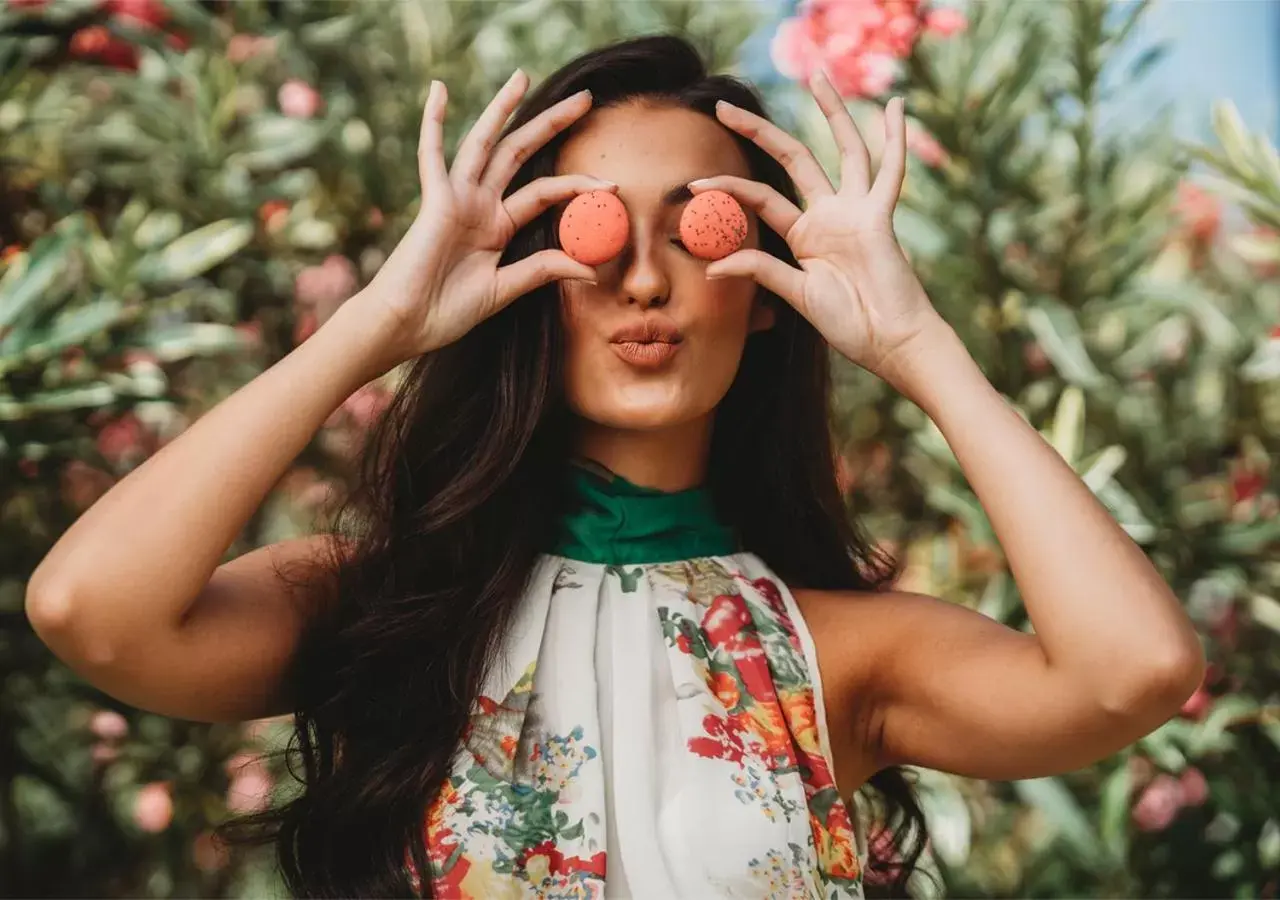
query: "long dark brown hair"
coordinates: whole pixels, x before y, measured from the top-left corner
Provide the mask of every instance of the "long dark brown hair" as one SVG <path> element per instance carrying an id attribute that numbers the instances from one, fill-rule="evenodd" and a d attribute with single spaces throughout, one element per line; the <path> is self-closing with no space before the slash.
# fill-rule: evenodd
<path id="1" fill-rule="evenodd" d="M 335 526 L 349 547 L 303 579 L 316 610 L 299 646 L 291 679 L 296 722 L 287 757 L 303 788 L 294 799 L 272 810 L 229 821 L 217 833 L 232 843 L 274 841 L 286 886 L 297 897 L 394 897 L 413 893 L 403 864 L 409 851 L 429 893 L 430 870 L 423 845 L 426 808 L 444 781 L 487 668 L 500 644 L 538 557 L 564 508 L 573 423 L 562 393 L 559 287 L 554 283 L 530 292 L 453 344 L 419 358 L 369 437 L 357 483 Z M 837 487 L 830 429 L 829 349 L 814 328 L 778 297 L 767 296 L 778 312 L 775 327 L 750 335 L 735 381 L 716 411 L 707 482 L 721 517 L 787 585 L 817 589 L 882 590 L 896 574 L 893 561 L 876 551 L 852 521 Z M 712 117 L 720 98 L 764 116 L 763 103 L 750 85 L 732 77 L 711 74 L 696 48 L 677 36 L 654 36 L 620 42 L 582 55 L 557 71 L 524 99 L 507 132 L 585 87 L 592 91 L 596 108 L 637 101 L 687 108 Z M 890 767 L 870 778 L 890 842 L 874 841 L 867 881 L 884 893 L 901 895 L 926 841 L 923 815 L 903 770 Z M 777 161 L 735 133 L 753 176 L 798 203 L 794 185 Z M 503 264 L 557 244 L 552 210 L 517 234 L 503 255 Z M 571 128 L 524 163 L 508 191 L 554 172 L 556 158 Z M 761 224 L 761 249 L 795 264 L 785 241 Z"/>

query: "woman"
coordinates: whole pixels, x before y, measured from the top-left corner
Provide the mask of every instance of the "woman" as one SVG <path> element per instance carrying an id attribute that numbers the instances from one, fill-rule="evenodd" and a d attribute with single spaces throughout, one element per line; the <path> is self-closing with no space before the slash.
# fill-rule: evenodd
<path id="1" fill-rule="evenodd" d="M 433 82 L 420 133 L 421 212 L 375 279 L 303 345 L 211 411 L 107 494 L 68 530 L 31 578 L 27 604 L 32 624 L 58 655 L 105 692 L 148 710 L 189 719 L 226 722 L 294 712 L 306 790 L 262 819 L 296 896 L 742 896 L 860 896 L 864 866 L 900 894 L 924 839 L 920 812 L 899 766 L 910 764 L 990 779 L 1026 778 L 1077 769 L 1121 749 L 1168 718 L 1199 683 L 1203 662 L 1197 635 L 1157 573 L 1060 457 L 1004 402 L 930 303 L 895 241 L 891 221 L 905 167 L 903 103 L 888 104 L 884 162 L 873 180 L 865 145 L 829 82 L 810 84 L 841 150 L 838 187 L 799 142 L 769 123 L 749 86 L 708 72 L 680 39 L 655 36 L 610 46 L 572 61 L 528 97 L 518 70 L 471 129 L 447 170 L 441 149 L 446 88 Z M 985 506 L 1025 599 L 1036 634 L 1016 632 L 959 606 L 891 589 L 892 569 L 849 524 L 836 485 L 828 431 L 827 346 L 886 380 L 934 419 Z M 413 370 L 372 437 L 350 527 L 221 560 L 231 542 L 328 415 L 361 384 L 409 359 Z M 630 217 L 630 238 L 618 257 L 592 268 L 556 247 L 556 215 L 576 193 L 614 190 Z M 679 212 L 694 193 L 727 190 L 750 212 L 745 247 L 708 265 L 679 243 Z M 852 794 L 874 787 L 898 830 L 900 858 L 869 859 Z"/>

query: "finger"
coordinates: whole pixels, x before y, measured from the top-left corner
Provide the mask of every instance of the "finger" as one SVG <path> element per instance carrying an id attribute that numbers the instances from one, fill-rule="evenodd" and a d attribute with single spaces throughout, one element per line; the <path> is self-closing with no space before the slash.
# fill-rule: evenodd
<path id="1" fill-rule="evenodd" d="M 538 287 L 558 279 L 578 279 L 593 282 L 597 281 L 597 274 L 593 268 L 574 260 L 561 250 L 549 249 L 541 251 L 497 269 L 497 302 L 504 306 L 516 298 Z"/>
<path id="2" fill-rule="evenodd" d="M 830 125 L 841 157 L 841 191 L 847 187 L 860 194 L 866 194 L 870 185 L 870 158 L 868 150 L 846 105 L 823 71 L 819 69 L 809 81 L 810 90 Z"/>
<path id="3" fill-rule="evenodd" d="M 824 171 L 812 154 L 800 141 L 788 134 L 766 119 L 725 101 L 718 101 L 716 109 L 718 119 L 728 127 L 755 143 L 777 160 L 789 174 L 803 197 L 807 199 L 833 194 L 834 190 Z"/>
<path id="4" fill-rule="evenodd" d="M 478 182 L 503 126 L 517 106 L 528 84 L 528 78 L 522 70 L 517 68 L 504 85 L 491 100 L 459 146 L 454 159 L 453 174 L 457 184 Z"/>
<path id="5" fill-rule="evenodd" d="M 418 153 L 418 162 L 420 185 L 425 196 L 429 185 L 438 185 L 447 179 L 447 170 L 443 155 L 443 122 L 447 101 L 447 90 L 443 82 L 432 80 L 425 105 L 420 129 Z"/>
<path id="6" fill-rule="evenodd" d="M 906 129 L 903 97 L 893 97 L 887 105 L 885 117 L 885 145 L 878 174 L 870 193 L 880 205 L 891 212 L 896 205 L 900 196 L 906 167 Z"/>
<path id="7" fill-rule="evenodd" d="M 747 276 L 793 305 L 799 302 L 802 297 L 805 276 L 804 272 L 761 250 L 748 249 L 738 251 L 708 265 L 705 270 L 707 277 Z"/>
<path id="8" fill-rule="evenodd" d="M 535 151 L 591 109 L 591 95 L 589 90 L 584 90 L 556 104 L 510 134 L 498 144 L 482 177 L 483 184 L 501 195 L 520 167 Z"/>
<path id="9" fill-rule="evenodd" d="M 503 201 L 504 207 L 517 228 L 523 227 L 553 205 L 581 193 L 596 190 L 617 191 L 618 184 L 585 175 L 562 175 L 539 178 L 519 189 Z"/>
<path id="10" fill-rule="evenodd" d="M 763 183 L 735 176 L 716 176 L 690 182 L 689 186 L 694 195 L 710 190 L 721 190 L 736 198 L 745 206 L 754 210 L 762 220 L 779 235 L 785 238 L 802 214 L 801 210 L 775 189 Z"/>

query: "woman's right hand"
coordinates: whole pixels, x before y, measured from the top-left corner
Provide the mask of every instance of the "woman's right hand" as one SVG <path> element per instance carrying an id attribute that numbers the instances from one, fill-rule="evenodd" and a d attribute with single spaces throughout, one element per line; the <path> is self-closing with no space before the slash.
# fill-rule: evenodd
<path id="1" fill-rule="evenodd" d="M 503 248 L 518 230 L 554 204 L 590 190 L 616 190 L 616 185 L 580 174 L 537 178 L 504 199 L 503 193 L 522 163 L 535 151 L 591 108 L 591 95 L 585 91 L 559 102 L 498 142 L 498 136 L 527 88 L 528 77 L 518 69 L 492 100 L 457 149 L 452 171 L 447 171 L 443 154 L 442 126 L 447 100 L 445 84 L 433 80 L 424 110 L 417 156 L 423 201 L 414 222 L 362 294 L 388 314 L 398 356 L 408 359 L 451 343 L 526 292 L 559 278 L 595 280 L 595 269 L 571 259 L 562 249 L 547 249 L 499 268 Z"/>

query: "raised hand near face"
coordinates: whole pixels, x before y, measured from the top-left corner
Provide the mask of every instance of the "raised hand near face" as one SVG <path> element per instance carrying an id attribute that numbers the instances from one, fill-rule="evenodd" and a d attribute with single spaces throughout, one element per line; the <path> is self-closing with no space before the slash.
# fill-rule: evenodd
<path id="1" fill-rule="evenodd" d="M 733 195 L 784 238 L 798 261 L 799 269 L 757 248 L 741 250 L 706 266 L 708 277 L 748 276 L 789 302 L 843 355 L 877 375 L 890 378 L 899 360 L 913 350 L 919 337 L 944 324 L 908 262 L 894 234 L 892 219 L 904 178 L 906 158 L 905 119 L 901 97 L 892 99 L 885 110 L 886 142 L 880 169 L 873 182 L 869 153 L 848 110 L 830 82 L 820 71 L 810 82 L 809 89 L 830 123 L 840 154 L 840 186 L 835 188 L 810 150 L 774 124 L 746 110 L 721 101 L 717 108 L 717 119 L 773 156 L 789 173 L 805 206 L 803 210 L 767 184 L 730 175 L 691 182 L 694 194 L 717 188 Z"/>

